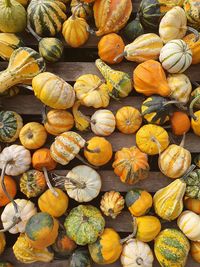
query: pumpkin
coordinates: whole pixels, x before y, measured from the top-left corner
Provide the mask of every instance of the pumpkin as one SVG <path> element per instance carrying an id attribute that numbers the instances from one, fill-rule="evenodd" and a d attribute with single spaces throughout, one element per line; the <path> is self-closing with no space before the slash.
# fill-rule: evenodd
<path id="1" fill-rule="evenodd" d="M 195 34 L 188 34 L 190 35 L 186 35 L 183 39 L 189 47 L 191 49 L 192 53 L 192 64 L 196 64 L 200 63 L 200 40 L 197 40 L 196 42 L 196 38 Z"/>
<path id="2" fill-rule="evenodd" d="M 44 122 L 44 126 L 47 132 L 55 136 L 60 134 L 73 128 L 74 124 L 74 119 L 71 113 L 67 111 L 63 110 L 50 110 L 45 117 Z"/>
<path id="3" fill-rule="evenodd" d="M 110 94 L 110 96 L 114 98 L 115 99 L 122 98 L 126 97 L 130 93 L 132 89 L 132 85 L 131 80 L 128 74 L 124 72 L 120 71 L 113 70 L 100 59 L 95 60 L 95 64 L 105 79 L 109 88 Z"/>
<path id="4" fill-rule="evenodd" d="M 141 180 L 148 178 L 149 172 L 149 167 L 147 154 L 146 154 L 142 152 L 135 146 L 128 148 L 122 148 L 121 150 L 117 151 L 115 155 L 115 159 L 112 165 L 114 169 L 115 174 L 120 177 L 120 180 L 124 183 L 130 184 L 134 184 Z"/>
<path id="5" fill-rule="evenodd" d="M 132 4 L 131 0 L 118 0 L 120 1 L 112 0 L 111 1 L 104 3 L 106 2 L 100 0 L 96 0 L 93 7 L 95 23 L 98 30 L 97 30 L 95 35 L 100 36 L 113 32 L 117 32 L 124 27 L 128 20 L 131 14 L 132 10 Z"/>
<path id="6" fill-rule="evenodd" d="M 32 164 L 34 169 L 41 171 L 45 168 L 48 170 L 52 170 L 55 169 L 57 164 L 51 156 L 50 150 L 47 148 L 42 148 L 37 150 L 33 153 L 32 160 Z"/>
<path id="7" fill-rule="evenodd" d="M 139 36 L 143 34 L 144 34 L 144 29 L 137 15 L 136 19 L 128 23 L 124 29 L 124 32 L 125 38 L 129 40 L 130 41 L 132 41 Z"/>
<path id="8" fill-rule="evenodd" d="M 88 3 L 86 3 L 81 0 L 72 0 L 70 5 L 71 9 L 71 13 L 74 14 L 79 17 L 87 20 L 88 19 L 92 16 L 93 12 L 90 4 Z"/>
<path id="9" fill-rule="evenodd" d="M 19 137 L 19 133 L 23 125 L 22 117 L 17 113 L 13 111 L 0 111 L 0 141 L 10 143 L 8 142 L 13 142 Z"/>
<path id="10" fill-rule="evenodd" d="M 141 63 L 134 69 L 133 74 L 133 78 L 134 86 L 135 90 L 139 93 L 141 93 L 147 96 L 152 96 L 150 95 L 156 94 L 160 95 L 164 97 L 169 96 L 171 93 L 170 87 L 168 86 L 166 76 L 164 71 L 160 63 L 154 60 L 148 60 L 142 63 Z"/>
<path id="11" fill-rule="evenodd" d="M 152 206 L 153 202 L 152 196 L 147 191 L 140 189 L 130 189 L 132 190 L 128 191 L 125 198 L 126 204 L 128 208 L 132 215 L 138 217 L 138 216 L 142 216 L 146 214 Z"/>
<path id="12" fill-rule="evenodd" d="M 192 87 L 191 83 L 189 79 L 185 74 L 179 73 L 177 74 L 169 74 L 167 78 L 167 82 L 169 87 L 171 91 L 170 98 L 174 99 L 184 104 L 185 104 L 189 101 L 191 92 L 192 91 Z"/>
<path id="13" fill-rule="evenodd" d="M 111 34 L 104 35 L 100 40 L 98 44 L 98 54 L 100 58 L 100 59 L 109 64 L 112 64 L 119 63 L 123 60 L 123 56 L 117 57 L 123 53 L 125 46 L 125 45 L 122 38 L 118 35 L 115 33 L 109 33 Z M 118 58 L 116 61 L 115 58 L 118 57 Z"/>
<path id="14" fill-rule="evenodd" d="M 87 131 L 89 129 L 90 125 L 90 121 L 89 117 L 85 116 L 79 109 L 81 105 L 81 101 L 79 100 L 77 100 L 74 104 L 72 108 L 72 112 L 74 117 L 75 126 L 77 130 L 82 131 Z"/>
<path id="15" fill-rule="evenodd" d="M 1 32 L 10 33 L 14 33 L 21 32 L 25 29 L 27 22 L 26 15 L 26 11 L 24 7 L 21 4 L 14 0 L 6 0 L 0 2 L 0 11 L 1 9 L 0 16 L 0 30 Z"/>
<path id="16" fill-rule="evenodd" d="M 15 199 L 14 202 L 15 202 L 15 206 L 11 203 L 7 204 L 4 209 L 1 215 L 1 219 L 3 226 L 4 230 L 8 230 L 11 234 L 23 233 L 25 230 L 26 224 L 30 217 L 31 218 L 37 211 L 35 205 L 31 201 L 23 199 Z"/>
<path id="17" fill-rule="evenodd" d="M 182 135 L 186 133 L 190 130 L 190 120 L 187 114 L 183 112 L 179 111 L 177 111 L 173 113 L 170 118 L 170 122 L 173 134 L 178 135 L 176 136 Z"/>
<path id="18" fill-rule="evenodd" d="M 23 42 L 22 41 L 17 35 L 10 33 L 0 33 L 0 57 L 4 60 L 9 60 L 13 51 L 22 46 L 23 46 Z"/>
<path id="19" fill-rule="evenodd" d="M 43 125 L 39 123 L 35 122 L 30 122 L 23 126 L 23 127 L 20 132 L 19 137 L 20 141 L 25 148 L 32 149 L 37 149 L 44 145 L 44 142 L 45 144 L 47 138 L 47 134 L 45 129 Z"/>
<path id="20" fill-rule="evenodd" d="M 191 255 L 193 259 L 194 260 L 199 263 L 200 263 L 200 242 L 191 242 Z"/>
<path id="21" fill-rule="evenodd" d="M 39 249 L 43 249 L 55 243 L 55 241 L 58 235 L 58 229 L 59 225 L 58 221 L 49 214 L 45 212 L 39 212 L 31 217 L 28 221 L 26 225 L 25 230 L 26 237 L 28 241 L 33 248 Z"/>
<path id="22" fill-rule="evenodd" d="M 114 191 L 110 191 L 108 192 L 107 192 L 102 196 L 100 204 L 100 208 L 104 215 L 109 216 L 113 219 L 115 219 L 121 212 L 123 210 L 125 201 L 123 197 L 119 192 Z"/>
<path id="23" fill-rule="evenodd" d="M 35 96 L 41 100 L 44 104 L 52 108 L 59 109 L 65 109 L 70 108 L 73 106 L 75 99 L 75 93 L 72 86 L 59 77 L 52 73 L 48 72 L 43 72 L 35 77 L 32 81 L 32 85 L 34 92 Z"/>
<path id="24" fill-rule="evenodd" d="M 93 132 L 97 135 L 106 136 L 110 135 L 114 132 L 116 123 L 115 118 L 115 117 L 111 111 L 110 110 L 102 109 L 97 111 L 92 115 L 91 120 L 91 128 Z"/>
<path id="25" fill-rule="evenodd" d="M 191 65 L 192 61 L 192 52 L 189 47 L 184 41 L 180 39 L 170 41 L 166 44 L 165 44 L 161 50 L 159 59 L 162 65 L 162 67 L 170 73 L 181 73 L 183 72 Z"/>
<path id="26" fill-rule="evenodd" d="M 69 267 L 91 267 L 91 263 L 88 251 L 84 249 L 79 249 L 75 250 L 70 259 L 69 265 L 70 263 Z"/>
<path id="27" fill-rule="evenodd" d="M 195 199 L 187 197 L 185 197 L 184 200 L 184 204 L 186 208 L 187 209 L 194 212 L 195 213 L 200 215 L 200 201 L 199 199 Z"/>
<path id="28" fill-rule="evenodd" d="M 67 235 L 79 245 L 83 245 L 95 243 L 98 237 L 98 236 L 102 234 L 104 230 L 105 225 L 105 221 L 99 210 L 95 207 L 91 205 L 79 205 L 71 210 L 65 221 L 64 225 L 66 230 Z"/>
<path id="29" fill-rule="evenodd" d="M 193 171 L 188 174 L 186 181 L 186 196 L 200 200 L 200 169 L 197 169 Z"/>
<path id="30" fill-rule="evenodd" d="M 122 253 L 121 256 L 121 263 L 123 267 L 133 266 L 134 267 L 141 267 L 139 266 L 151 267 L 153 266 L 153 262 L 154 258 L 153 254 L 148 244 L 143 242 L 136 239 L 131 239 L 127 241 L 123 247 Z"/>
<path id="31" fill-rule="evenodd" d="M 7 191 L 9 195 L 13 198 L 15 198 L 17 191 L 17 186 L 15 180 L 10 176 L 6 176 L 5 174 L 4 179 L 4 183 Z M 5 206 L 10 202 L 10 200 L 6 195 L 2 187 L 2 185 L 0 185 L 0 207 Z"/>
<path id="32" fill-rule="evenodd" d="M 11 263 L 7 262 L 3 262 L 5 261 L 1 262 L 0 263 L 0 267 L 14 267 Z"/>
<path id="33" fill-rule="evenodd" d="M 84 74 L 77 78 L 76 81 L 74 85 L 74 89 L 76 93 L 77 98 L 81 101 L 82 104 L 88 107 L 100 108 L 101 107 L 107 107 L 109 104 L 110 97 L 109 96 L 109 86 L 102 82 L 102 81 L 98 76 L 91 74 Z"/>
<path id="34" fill-rule="evenodd" d="M 4 250 L 6 245 L 6 241 L 4 233 L 1 232 L 0 235 L 0 256 L 2 254 Z"/>
<path id="35" fill-rule="evenodd" d="M 42 57 L 49 62 L 54 62 L 58 61 L 61 57 L 64 49 L 64 45 L 63 45 L 62 41 L 56 38 L 42 38 L 39 43 L 39 52 Z"/>
<path id="36" fill-rule="evenodd" d="M 0 73 L 0 93 L 3 93 L 11 87 L 17 84 L 30 82 L 35 76 L 45 70 L 45 64 L 44 60 L 40 55 L 39 53 L 32 49 L 27 47 L 20 47 L 13 52 L 10 58 L 9 63 L 7 69 L 6 69 Z"/>
<path id="37" fill-rule="evenodd" d="M 179 231 L 179 230 L 175 229 L 171 228 L 173 229 L 166 229 L 160 232 L 160 233 L 155 240 L 154 249 L 155 254 L 158 261 L 161 266 L 164 267 L 180 266 L 185 266 L 190 247 L 189 241 L 187 239 L 184 234 Z"/>
<path id="38" fill-rule="evenodd" d="M 139 149 L 143 152 L 149 155 L 154 155 L 158 154 L 167 148 L 169 144 L 169 138 L 168 134 L 166 130 L 160 126 L 155 125 L 151 124 L 149 124 L 141 127 L 136 134 L 136 143 Z"/>
<path id="39" fill-rule="evenodd" d="M 116 126 L 119 131 L 125 134 L 132 134 L 136 132 L 140 127 L 142 123 L 142 118 L 141 114 L 138 109 L 135 108 L 130 106 L 124 106 L 118 110 L 115 116 L 116 122 Z"/>
<path id="40" fill-rule="evenodd" d="M 197 0 L 185 0 L 183 6 L 184 9 L 188 20 L 188 24 L 190 25 L 198 30 L 200 29 L 199 25 L 200 21 L 200 14 L 199 1 Z"/>
<path id="41" fill-rule="evenodd" d="M 28 21 L 32 29 L 40 36 L 46 37 L 49 36 L 54 36 L 59 32 L 61 31 L 62 26 L 63 22 L 67 19 L 65 12 L 66 12 L 66 8 L 65 4 L 59 1 L 55 0 L 43 0 L 38 3 L 38 0 L 32 0 L 27 9 Z"/>
<path id="42" fill-rule="evenodd" d="M 29 242 L 25 234 L 20 234 L 20 235 L 15 243 L 13 247 L 13 251 L 15 256 L 17 260 L 23 263 L 28 264 L 36 262 L 48 262 L 52 261 L 54 256 L 53 253 L 50 253 L 47 248 L 41 249 L 37 249 L 32 247 Z"/>
<path id="43" fill-rule="evenodd" d="M 112 157 L 113 154 L 112 147 L 111 143 L 104 138 L 95 136 L 88 140 L 84 149 L 84 155 L 88 162 L 95 166 L 100 166 L 104 165 L 109 162 Z"/>

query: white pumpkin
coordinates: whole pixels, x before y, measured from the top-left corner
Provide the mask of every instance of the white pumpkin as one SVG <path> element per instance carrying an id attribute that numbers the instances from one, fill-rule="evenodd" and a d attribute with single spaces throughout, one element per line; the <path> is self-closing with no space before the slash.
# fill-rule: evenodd
<path id="1" fill-rule="evenodd" d="M 94 113 L 91 118 L 91 128 L 93 132 L 97 135 L 103 136 L 107 136 L 113 133 L 114 132 L 116 123 L 114 114 L 109 110 L 103 109 L 101 110 L 99 110 Z"/>
<path id="2" fill-rule="evenodd" d="M 200 242 L 200 216 L 195 213 L 191 211 L 187 210 L 182 213 L 181 214 L 178 219 L 177 223 L 180 229 L 187 237 L 189 239 L 193 241 L 197 241 Z"/>
<path id="3" fill-rule="evenodd" d="M 123 267 L 152 267 L 153 265 L 153 261 L 154 259 L 153 254 L 148 244 L 145 243 L 136 239 L 131 239 L 124 244 L 121 256 L 121 262 Z"/>
<path id="4" fill-rule="evenodd" d="M 165 14 L 161 21 L 159 25 L 159 34 L 163 42 L 166 43 L 172 40 L 177 39 L 181 39 L 185 36 L 187 29 L 187 19 L 186 15 L 184 11 L 181 7 L 177 6 L 175 6 Z"/>
<path id="5" fill-rule="evenodd" d="M 22 174 L 30 168 L 31 160 L 31 155 L 29 150 L 20 145 L 12 145 L 8 147 L 5 147 L 3 150 L 0 154 L 0 167 L 2 170 L 6 163 L 7 165 L 5 170 L 5 174 L 14 176 Z"/>
<path id="6" fill-rule="evenodd" d="M 35 206 L 31 201 L 24 199 L 16 199 L 15 202 L 16 203 L 18 207 L 19 217 L 20 221 L 8 231 L 13 234 L 21 233 L 25 232 L 25 230 L 26 224 L 30 217 L 31 217 L 38 212 Z M 10 203 L 6 205 L 2 213 L 1 218 L 2 223 L 4 228 L 5 229 L 12 225 L 15 220 L 17 213 L 16 215 L 14 207 L 12 203 Z"/>
<path id="7" fill-rule="evenodd" d="M 165 44 L 161 50 L 160 56 L 159 59 L 164 69 L 168 71 L 170 73 L 181 73 L 183 72 L 191 65 L 192 61 L 192 52 L 188 45 L 182 40 L 180 39 L 177 39 L 170 41 L 166 44 Z"/>

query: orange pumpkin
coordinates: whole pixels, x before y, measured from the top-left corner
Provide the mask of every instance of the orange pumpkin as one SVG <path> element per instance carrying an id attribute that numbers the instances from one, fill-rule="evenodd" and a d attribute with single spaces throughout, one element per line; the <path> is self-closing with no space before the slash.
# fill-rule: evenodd
<path id="1" fill-rule="evenodd" d="M 6 174 L 4 177 L 4 181 L 6 189 L 10 196 L 14 199 L 17 192 L 16 182 L 15 181 L 11 176 L 6 176 Z M 6 195 L 5 194 L 2 188 L 1 183 L 0 185 L 0 207 L 7 205 L 10 201 Z"/>
<path id="2" fill-rule="evenodd" d="M 190 120 L 188 116 L 188 115 L 183 112 L 179 111 L 177 111 L 173 113 L 170 119 L 170 121 L 173 133 L 176 135 L 182 135 L 190 130 Z"/>
<path id="3" fill-rule="evenodd" d="M 195 199 L 186 197 L 184 199 L 184 204 L 186 208 L 187 209 L 196 213 L 200 215 L 200 201 L 199 199 Z"/>
<path id="4" fill-rule="evenodd" d="M 200 38 L 197 42 L 196 40 L 196 36 L 194 34 L 190 34 L 186 36 L 183 39 L 188 45 L 192 52 L 192 64 L 196 64 L 200 63 Z"/>
<path id="5" fill-rule="evenodd" d="M 48 148 L 42 148 L 37 150 L 33 153 L 32 160 L 32 164 L 34 168 L 40 171 L 42 171 L 44 167 L 48 170 L 52 170 L 56 168 L 57 163 L 55 162 L 51 156 L 50 151 Z"/>
<path id="6" fill-rule="evenodd" d="M 200 242 L 193 242 L 195 241 L 191 242 L 191 254 L 192 258 L 197 262 L 200 263 Z"/>

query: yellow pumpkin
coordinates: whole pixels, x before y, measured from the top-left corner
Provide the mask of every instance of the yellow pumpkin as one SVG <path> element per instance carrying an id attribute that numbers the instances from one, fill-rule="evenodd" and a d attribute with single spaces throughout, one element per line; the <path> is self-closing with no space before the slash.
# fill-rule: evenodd
<path id="1" fill-rule="evenodd" d="M 200 215 L 200 201 L 199 199 L 195 199 L 186 197 L 184 199 L 184 204 L 187 209 L 192 211 L 195 212 L 195 213 Z"/>
<path id="2" fill-rule="evenodd" d="M 194 34 L 190 34 L 186 36 L 183 39 L 188 45 L 192 52 L 192 64 L 196 64 L 200 63 L 200 38 L 197 42 L 196 40 L 196 36 Z"/>
<path id="3" fill-rule="evenodd" d="M 2 254 L 4 250 L 6 245 L 6 241 L 4 233 L 1 233 L 0 231 L 0 256 Z"/>
<path id="4" fill-rule="evenodd" d="M 194 260 L 199 263 L 200 263 L 200 242 L 196 242 L 192 241 L 191 244 L 191 255 L 193 259 Z"/>

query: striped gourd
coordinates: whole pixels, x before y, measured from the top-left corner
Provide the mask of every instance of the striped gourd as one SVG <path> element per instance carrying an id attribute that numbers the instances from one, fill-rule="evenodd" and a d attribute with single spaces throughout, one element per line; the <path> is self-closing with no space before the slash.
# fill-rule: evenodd
<path id="1" fill-rule="evenodd" d="M 60 40 L 56 38 L 42 38 L 40 42 L 39 43 L 39 51 L 42 57 L 49 62 L 54 62 L 58 61 L 61 57 L 63 52 L 64 46 L 61 40 Z"/>
<path id="2" fill-rule="evenodd" d="M 10 57 L 13 51 L 21 46 L 23 46 L 23 42 L 22 41 L 17 35 L 10 33 L 0 33 L 0 57 L 5 60 L 9 60 Z"/>
<path id="3" fill-rule="evenodd" d="M 59 32 L 61 31 L 62 26 L 63 22 L 67 19 L 65 12 L 66 12 L 66 8 L 65 4 L 59 1 L 55 0 L 32 0 L 27 9 L 29 23 L 32 29 L 40 36 L 46 37 L 47 36 L 54 36 Z"/>
<path id="4" fill-rule="evenodd" d="M 77 16 L 84 19 L 87 19 L 91 17 L 93 12 L 92 9 L 91 4 L 84 2 L 80 0 L 72 0 L 70 5 L 71 9 L 71 12 L 75 14 Z"/>
<path id="5" fill-rule="evenodd" d="M 200 30 L 200 5 L 199 0 L 185 0 L 183 6 L 188 20 L 188 24 L 197 29 L 198 30 Z"/>
<path id="6" fill-rule="evenodd" d="M 19 134 L 20 131 L 23 126 L 23 122 L 22 119 L 20 115 L 13 111 L 0 111 L 0 141 L 3 142 L 13 142 L 18 138 Z"/>
<path id="7" fill-rule="evenodd" d="M 164 45 L 161 51 L 159 59 L 162 65 L 162 67 L 170 73 L 181 73 L 185 71 L 191 64 L 192 62 L 192 52 L 188 45 L 182 40 L 181 39 L 177 39 L 175 40 L 169 41 L 168 43 Z"/>
<path id="8" fill-rule="evenodd" d="M 171 228 L 173 229 L 166 229 L 161 232 L 155 240 L 155 242 L 154 251 L 157 259 L 162 267 L 184 267 L 186 262 L 190 247 L 189 241 L 187 239 L 179 230 L 175 229 Z"/>

